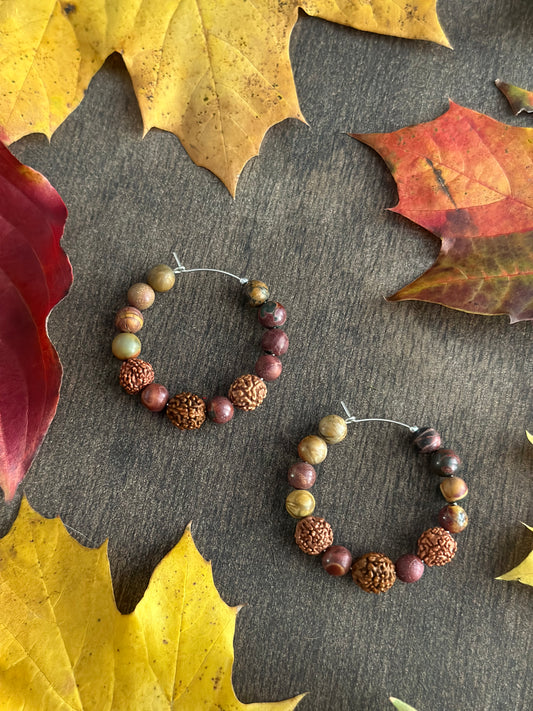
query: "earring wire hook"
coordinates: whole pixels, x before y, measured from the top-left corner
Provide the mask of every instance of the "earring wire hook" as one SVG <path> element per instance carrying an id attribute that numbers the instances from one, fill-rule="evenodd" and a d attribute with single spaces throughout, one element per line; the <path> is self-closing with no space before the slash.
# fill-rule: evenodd
<path id="1" fill-rule="evenodd" d="M 408 429 L 413 433 L 417 432 L 419 428 L 397 421 L 389 419 L 379 418 L 371 418 L 357 419 L 351 414 L 343 401 L 340 402 L 347 416 L 345 420 L 346 424 L 350 424 L 366 422 L 385 422 L 395 424 L 404 427 Z"/>
<path id="2" fill-rule="evenodd" d="M 182 264 L 179 259 L 176 253 L 173 251 L 173 256 L 177 263 L 177 267 L 173 270 L 175 274 L 187 273 L 196 272 L 215 272 L 223 274 L 229 276 L 238 280 L 241 285 L 248 283 L 249 279 L 247 278 L 243 278 L 223 270 L 208 268 L 200 268 L 186 269 Z"/>

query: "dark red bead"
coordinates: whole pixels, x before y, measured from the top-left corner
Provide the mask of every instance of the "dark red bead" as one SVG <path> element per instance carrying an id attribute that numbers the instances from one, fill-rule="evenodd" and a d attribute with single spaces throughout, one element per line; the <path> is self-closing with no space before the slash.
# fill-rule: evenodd
<path id="1" fill-rule="evenodd" d="M 429 453 L 438 450 L 441 446 L 441 437 L 435 429 L 428 427 L 422 427 L 424 428 L 419 428 L 415 434 L 413 441 L 414 445 L 423 453 Z"/>
<path id="2" fill-rule="evenodd" d="M 291 486 L 296 489 L 310 489 L 314 484 L 316 480 L 316 471 L 313 466 L 305 462 L 297 462 L 290 467 L 288 471 L 288 481 Z"/>
<path id="3" fill-rule="evenodd" d="M 440 526 L 451 533 L 458 533 L 464 530 L 468 524 L 468 517 L 466 511 L 460 506 L 456 504 L 450 504 L 443 507 L 438 514 L 438 521 Z"/>
<path id="4" fill-rule="evenodd" d="M 282 369 L 282 364 L 279 358 L 273 355 L 266 354 L 259 357 L 255 365 L 255 372 L 257 376 L 268 382 L 276 379 L 281 375 Z"/>
<path id="5" fill-rule="evenodd" d="M 275 329 L 270 329 L 264 332 L 261 343 L 262 349 L 268 353 L 278 356 L 285 354 L 288 351 L 289 341 L 287 334 L 282 329 L 274 328 Z"/>
<path id="6" fill-rule="evenodd" d="M 406 583 L 410 583 L 418 581 L 424 573 L 424 563 L 419 557 L 413 554 L 404 554 L 396 561 L 395 568 L 397 577 L 402 581 Z"/>
<path id="7" fill-rule="evenodd" d="M 352 554 L 348 549 L 342 546 L 337 545 L 331 546 L 323 553 L 321 561 L 322 565 L 328 574 L 335 576 L 340 576 L 344 575 L 350 570 L 352 563 Z"/>
<path id="8" fill-rule="evenodd" d="M 287 316 L 285 308 L 278 302 L 271 301 L 267 301 L 259 307 L 258 314 L 258 319 L 262 326 L 269 328 L 281 326 L 285 323 Z"/>
<path id="9" fill-rule="evenodd" d="M 441 476 L 453 476 L 459 469 L 461 465 L 461 460 L 457 454 L 453 450 L 447 449 L 439 449 L 432 454 L 430 462 L 431 470 L 435 473 Z"/>
<path id="10" fill-rule="evenodd" d="M 141 402 L 147 409 L 153 412 L 161 412 L 165 407 L 169 398 L 169 392 L 163 385 L 156 383 L 151 383 L 141 391 Z"/>
<path id="11" fill-rule="evenodd" d="M 231 401 L 227 397 L 221 396 L 215 396 L 207 402 L 207 412 L 209 419 L 218 424 L 226 423 L 232 419 L 234 415 L 234 407 Z"/>

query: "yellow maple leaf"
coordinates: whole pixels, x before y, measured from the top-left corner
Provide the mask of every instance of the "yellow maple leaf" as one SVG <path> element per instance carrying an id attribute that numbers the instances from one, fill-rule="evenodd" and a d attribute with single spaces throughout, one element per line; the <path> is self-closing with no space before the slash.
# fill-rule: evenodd
<path id="1" fill-rule="evenodd" d="M 226 711 L 292 711 L 302 697 L 275 703 L 242 704 L 236 697 L 231 682 L 235 622 L 238 609 L 227 606 L 221 599 L 214 585 L 210 564 L 197 551 L 188 528 L 179 542 L 155 569 L 146 592 L 135 611 L 127 616 L 119 613 L 114 602 L 106 544 L 97 549 L 87 549 L 70 537 L 60 520 L 43 518 L 23 499 L 18 516 L 10 532 L 0 542 L 0 708 L 11 711 L 165 711 L 177 708 L 188 711 L 211 707 Z"/>
<path id="2" fill-rule="evenodd" d="M 528 585 L 533 586 L 533 550 L 519 565 L 518 565 L 506 573 L 496 578 L 497 580 L 514 581 L 518 581 Z M 533 527 L 524 524 L 529 530 L 533 532 Z"/>
<path id="3" fill-rule="evenodd" d="M 193 160 L 216 174 L 234 195 L 238 178 L 245 163 L 258 152 L 267 128 L 289 117 L 304 120 L 300 111 L 289 58 L 289 39 L 301 6 L 308 14 L 363 30 L 449 45 L 437 19 L 435 0 L 375 0 L 164 0 L 0 0 L 0 138 L 9 143 L 31 132 L 41 132 L 50 137 L 57 127 L 78 106 L 93 75 L 113 51 L 121 52 L 130 74 L 143 118 L 145 134 L 153 126 L 176 133 Z"/>

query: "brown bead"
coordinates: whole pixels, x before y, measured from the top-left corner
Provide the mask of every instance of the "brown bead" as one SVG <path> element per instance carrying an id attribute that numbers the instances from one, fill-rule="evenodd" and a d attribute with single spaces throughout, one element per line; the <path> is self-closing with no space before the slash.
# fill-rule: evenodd
<path id="1" fill-rule="evenodd" d="M 424 563 L 419 557 L 413 554 L 404 554 L 395 562 L 396 575 L 402 582 L 411 583 L 418 581 L 422 576 L 424 572 Z"/>
<path id="2" fill-rule="evenodd" d="M 264 354 L 259 357 L 255 365 L 254 369 L 257 376 L 268 382 L 270 382 L 276 379 L 281 375 L 282 369 L 282 364 L 280 359 L 274 355 Z"/>
<path id="3" fill-rule="evenodd" d="M 458 501 L 466 497 L 468 493 L 468 488 L 465 481 L 463 479 L 453 476 L 455 477 L 448 477 L 442 480 L 440 484 L 440 489 L 443 496 L 448 502 L 453 502 Z"/>
<path id="4" fill-rule="evenodd" d="M 141 402 L 149 411 L 156 412 L 161 412 L 165 407 L 169 398 L 169 393 L 166 387 L 161 384 L 155 383 L 151 383 L 141 391 Z"/>
<path id="5" fill-rule="evenodd" d="M 262 326 L 266 328 L 272 328 L 281 326 L 285 323 L 287 316 L 285 308 L 279 302 L 267 301 L 261 305 L 258 312 L 258 319 Z"/>
<path id="6" fill-rule="evenodd" d="M 308 490 L 293 489 L 286 498 L 285 507 L 291 517 L 300 519 L 311 515 L 315 508 L 316 503 L 312 494 Z"/>
<path id="7" fill-rule="evenodd" d="M 352 565 L 352 578 L 364 591 L 378 594 L 386 591 L 391 588 L 396 579 L 396 575 L 394 563 L 386 556 L 380 553 L 370 552 L 358 558 Z"/>
<path id="8" fill-rule="evenodd" d="M 115 325 L 118 330 L 122 332 L 133 333 L 137 333 L 143 326 L 144 320 L 141 312 L 133 306 L 128 306 L 118 310 L 115 320 Z"/>
<path id="9" fill-rule="evenodd" d="M 218 424 L 223 424 L 228 422 L 234 417 L 234 407 L 231 401 L 227 398 L 223 396 L 215 396 L 208 401 L 207 406 L 207 413 L 210 420 Z"/>
<path id="10" fill-rule="evenodd" d="M 306 462 L 297 462 L 290 467 L 288 473 L 288 481 L 290 485 L 296 489 L 302 489 L 306 490 L 311 488 L 314 484 L 316 480 L 316 472 L 313 466 Z"/>
<path id="11" fill-rule="evenodd" d="M 430 465 L 432 472 L 440 476 L 454 476 L 461 466 L 461 459 L 452 449 L 438 449 L 431 455 Z"/>
<path id="12" fill-rule="evenodd" d="M 417 555 L 427 566 L 442 566 L 450 562 L 453 558 L 457 549 L 457 543 L 450 533 L 442 527 L 435 527 L 425 531 L 419 538 L 417 546 Z"/>
<path id="13" fill-rule="evenodd" d="M 168 265 L 162 264 L 158 264 L 150 269 L 147 275 L 147 281 L 154 291 L 161 292 L 167 292 L 174 286 L 175 280 L 175 275 L 173 270 Z"/>
<path id="14" fill-rule="evenodd" d="M 174 396 L 169 400 L 166 412 L 167 416 L 174 426 L 180 429 L 187 430 L 192 430 L 200 428 L 206 418 L 206 403 L 198 396 L 189 392 L 183 392 Z"/>
<path id="15" fill-rule="evenodd" d="M 430 427 L 421 427 L 416 432 L 413 441 L 414 445 L 423 453 L 429 453 L 438 450 L 441 446 L 441 437 L 437 431 Z"/>
<path id="16" fill-rule="evenodd" d="M 329 523 L 321 517 L 309 516 L 299 521 L 296 527 L 295 534 L 296 543 L 303 552 L 309 555 L 318 555 L 329 547 L 333 542 L 333 532 Z"/>
<path id="17" fill-rule="evenodd" d="M 463 531 L 468 525 L 468 517 L 466 511 L 460 506 L 456 504 L 448 504 L 441 509 L 438 514 L 438 524 L 451 533 L 458 533 Z"/>
<path id="18" fill-rule="evenodd" d="M 120 369 L 119 378 L 120 384 L 128 394 L 135 394 L 139 392 L 148 385 L 154 381 L 154 372 L 153 367 L 149 363 L 138 358 L 131 358 L 123 362 Z"/>
<path id="19" fill-rule="evenodd" d="M 155 297 L 155 293 L 151 286 L 145 283 L 134 283 L 127 292 L 128 303 L 138 309 L 142 311 L 150 307 L 154 303 Z"/>
<path id="20" fill-rule="evenodd" d="M 235 406 L 240 409 L 246 411 L 251 411 L 258 407 L 263 401 L 267 394 L 267 388 L 264 382 L 258 376 L 251 374 L 246 374 L 236 379 L 231 385 L 228 393 L 228 397 Z"/>
<path id="21" fill-rule="evenodd" d="M 256 307 L 261 305 L 267 301 L 269 297 L 269 291 L 268 287 L 264 282 L 257 280 L 249 280 L 244 286 L 244 292 L 248 300 L 248 302 L 251 306 Z"/>
<path id="22" fill-rule="evenodd" d="M 313 465 L 321 463 L 327 457 L 327 444 L 321 437 L 314 435 L 310 435 L 303 438 L 298 445 L 298 453 L 301 459 Z"/>
<path id="23" fill-rule="evenodd" d="M 352 563 L 352 555 L 350 551 L 343 546 L 338 545 L 336 546 L 331 546 L 323 553 L 321 561 L 323 568 L 331 575 L 336 577 L 345 575 L 350 570 Z"/>
<path id="24" fill-rule="evenodd" d="M 320 434 L 327 444 L 335 444 L 340 442 L 347 436 L 347 425 L 344 419 L 337 415 L 327 415 L 320 420 L 318 427 Z"/>
<path id="25" fill-rule="evenodd" d="M 265 330 L 261 342 L 261 348 L 268 353 L 277 356 L 283 355 L 287 352 L 289 345 L 289 339 L 285 331 L 279 328 Z"/>

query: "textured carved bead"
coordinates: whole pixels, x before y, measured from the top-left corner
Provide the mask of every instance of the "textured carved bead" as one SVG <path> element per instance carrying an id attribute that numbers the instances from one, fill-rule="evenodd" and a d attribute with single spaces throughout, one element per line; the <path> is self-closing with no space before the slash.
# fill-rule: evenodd
<path id="1" fill-rule="evenodd" d="M 386 591 L 391 588 L 396 579 L 396 575 L 394 563 L 386 556 L 380 553 L 371 552 L 362 556 L 355 561 L 352 566 L 352 578 L 364 591 L 378 594 Z"/>
<path id="2" fill-rule="evenodd" d="M 427 566 L 443 566 L 452 560 L 457 550 L 457 543 L 450 533 L 441 527 L 435 527 L 425 531 L 420 537 L 418 541 L 417 555 Z"/>
<path id="3" fill-rule="evenodd" d="M 130 358 L 122 363 L 119 375 L 119 380 L 120 384 L 128 394 L 135 394 L 139 392 L 148 385 L 154 381 L 154 372 L 153 367 L 149 363 L 138 358 Z"/>
<path id="4" fill-rule="evenodd" d="M 245 411 L 250 411 L 255 409 L 262 403 L 266 396 L 267 392 L 267 388 L 265 384 L 258 376 L 251 374 L 246 374 L 236 379 L 231 385 L 228 393 L 228 397 L 233 403 L 238 408 Z"/>
<path id="5" fill-rule="evenodd" d="M 166 412 L 168 418 L 177 428 L 185 430 L 191 430 L 200 428 L 206 418 L 206 403 L 198 396 L 189 392 L 183 392 L 174 396 L 169 400 Z"/>
<path id="6" fill-rule="evenodd" d="M 318 555 L 329 547 L 333 542 L 333 532 L 329 523 L 321 517 L 309 516 L 299 521 L 296 527 L 295 534 L 296 543 L 303 552 L 309 555 Z"/>

